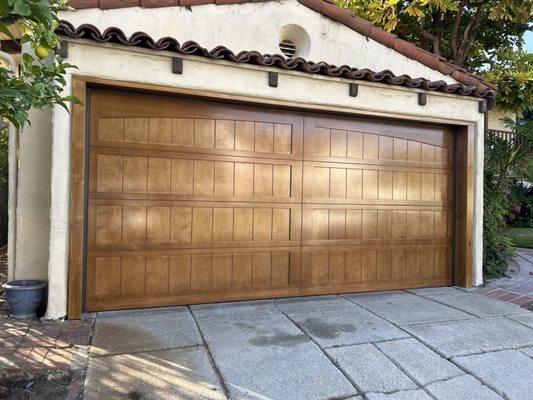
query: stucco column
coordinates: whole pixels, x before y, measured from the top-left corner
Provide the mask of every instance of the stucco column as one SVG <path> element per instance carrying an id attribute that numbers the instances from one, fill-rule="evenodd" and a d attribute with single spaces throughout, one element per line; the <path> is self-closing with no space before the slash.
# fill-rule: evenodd
<path id="1" fill-rule="evenodd" d="M 484 119 L 480 119 L 476 124 L 475 141 L 474 174 L 474 202 L 473 247 L 473 267 L 472 282 L 475 287 L 483 284 L 483 196 L 484 142 Z"/>
<path id="2" fill-rule="evenodd" d="M 55 106 L 53 116 L 52 143 L 51 185 L 50 230 L 50 237 L 48 271 L 49 290 L 48 295 L 48 306 L 45 317 L 47 319 L 58 319 L 66 316 L 69 240 L 69 216 L 70 194 L 69 184 L 70 174 L 70 114 L 60 106 Z M 67 85 L 64 89 L 64 93 L 71 93 L 70 75 L 67 80 Z"/>

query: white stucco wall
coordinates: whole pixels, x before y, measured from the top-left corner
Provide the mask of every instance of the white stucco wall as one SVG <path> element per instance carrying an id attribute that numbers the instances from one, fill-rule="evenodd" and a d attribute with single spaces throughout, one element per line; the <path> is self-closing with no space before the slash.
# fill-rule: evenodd
<path id="1" fill-rule="evenodd" d="M 506 110 L 496 107 L 495 109 L 488 112 L 488 127 L 489 129 L 505 131 L 511 131 L 511 130 L 506 123 L 501 120 L 504 118 L 511 118 L 512 120 L 516 120 L 516 115 Z"/>
<path id="2" fill-rule="evenodd" d="M 78 75 L 179 88 L 206 91 L 220 94 L 235 95 L 257 99 L 284 101 L 296 104 L 311 104 L 323 107 L 334 107 L 364 114 L 403 116 L 412 120 L 471 123 L 475 124 L 476 140 L 474 238 L 474 273 L 473 284 L 478 285 L 482 283 L 482 203 L 483 137 L 484 117 L 478 111 L 478 100 L 474 98 L 433 93 L 429 93 L 427 106 L 422 107 L 417 104 L 417 91 L 400 87 L 359 81 L 359 94 L 356 98 L 348 96 L 347 80 L 279 70 L 279 88 L 270 88 L 267 83 L 267 75 L 264 68 L 188 56 L 184 57 L 184 71 L 182 75 L 176 75 L 171 72 L 171 57 L 176 54 L 107 44 L 103 45 L 81 40 L 71 40 L 69 46 L 69 62 L 78 66 Z M 52 194 L 49 271 L 50 288 L 48 318 L 61 318 L 66 312 L 68 253 L 69 181 L 70 155 L 70 117 L 63 109 L 55 108 L 54 113 L 52 168 Z M 66 92 L 71 93 L 71 75 L 67 80 Z"/>
<path id="3" fill-rule="evenodd" d="M 135 32 L 142 31 L 148 33 L 155 40 L 168 36 L 176 39 L 181 43 L 191 40 L 210 50 L 219 45 L 225 46 L 235 53 L 245 50 L 256 50 L 266 54 L 280 54 L 279 46 L 280 36 L 283 27 L 292 24 L 298 25 L 306 31 L 310 39 L 309 51 L 300 55 L 314 62 L 323 61 L 340 66 L 344 64 L 358 68 L 368 68 L 375 71 L 390 69 L 397 75 L 407 74 L 413 77 L 423 77 L 433 80 L 443 80 L 449 83 L 457 83 L 453 79 L 404 56 L 310 9 L 294 0 L 283 0 L 231 5 L 208 5 L 194 6 L 189 9 L 185 7 L 144 8 L 136 7 L 107 10 L 91 9 L 60 13 L 60 18 L 68 20 L 76 27 L 85 23 L 90 23 L 96 26 L 102 31 L 109 27 L 120 27 L 128 37 Z"/>

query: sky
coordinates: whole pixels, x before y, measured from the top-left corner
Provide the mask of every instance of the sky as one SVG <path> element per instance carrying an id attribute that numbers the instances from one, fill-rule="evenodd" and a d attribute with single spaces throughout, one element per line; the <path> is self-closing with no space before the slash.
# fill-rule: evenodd
<path id="1" fill-rule="evenodd" d="M 527 31 L 525 35 L 525 50 L 529 53 L 533 53 L 533 31 Z"/>

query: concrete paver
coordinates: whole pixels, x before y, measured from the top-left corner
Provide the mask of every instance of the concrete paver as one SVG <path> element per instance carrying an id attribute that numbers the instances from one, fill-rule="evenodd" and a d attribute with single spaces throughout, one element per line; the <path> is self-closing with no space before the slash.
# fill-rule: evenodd
<path id="1" fill-rule="evenodd" d="M 228 303 L 97 314 L 85 391 L 88 400 L 104 398 L 133 399 L 151 398 L 220 399 L 228 393 L 231 399 L 332 399 L 369 400 L 446 400 L 493 399 L 521 400 L 532 391 L 527 380 L 533 360 L 533 313 L 509 315 L 507 305 L 497 307 L 488 299 L 451 287 L 388 292 Z"/>
<path id="2" fill-rule="evenodd" d="M 410 336 L 393 325 L 358 306 L 352 303 L 352 307 L 348 309 L 343 309 L 336 311 L 327 311 L 299 314 L 293 314 L 289 316 L 300 328 L 310 336 L 322 347 L 342 346 L 356 344 L 409 337 Z"/>
<path id="3" fill-rule="evenodd" d="M 313 342 L 282 314 L 258 316 L 242 319 L 214 318 L 199 319 L 199 323 L 207 344 L 233 398 L 244 399 L 322 399 L 356 395 L 357 391 L 346 378 L 329 360 L 319 347 Z"/>
<path id="4" fill-rule="evenodd" d="M 84 400 L 119 399 L 160 399 L 221 400 L 226 398 L 218 378 L 209 361 L 206 351 L 201 347 L 190 347 L 192 348 L 177 349 L 140 353 L 91 358 L 88 365 L 84 394 Z"/>
<path id="5" fill-rule="evenodd" d="M 533 312 L 528 312 L 527 314 L 514 316 L 509 316 L 508 318 L 527 326 L 533 329 Z"/>
<path id="6" fill-rule="evenodd" d="M 407 292 L 418 295 L 423 296 L 427 294 L 443 294 L 456 293 L 460 291 L 461 291 L 461 289 L 453 287 L 449 287 L 445 286 L 445 287 L 420 288 L 414 289 L 409 289 L 405 291 Z"/>
<path id="7" fill-rule="evenodd" d="M 422 388 L 417 390 L 412 390 L 400 391 L 388 394 L 382 393 L 370 393 L 366 394 L 367 400 L 433 400 Z"/>
<path id="8" fill-rule="evenodd" d="M 505 317 L 496 317 L 492 318 L 459 321 L 441 322 L 408 326 L 403 328 L 425 343 L 445 356 L 450 357 L 473 354 L 488 351 L 502 350 L 516 347 L 533 345 L 533 330 Z"/>
<path id="9" fill-rule="evenodd" d="M 379 350 L 399 365 L 411 377 L 418 383 L 423 386 L 436 381 L 444 380 L 464 374 L 459 368 L 416 340 L 411 338 L 384 342 L 375 344 Z"/>
<path id="10" fill-rule="evenodd" d="M 448 305 L 479 317 L 520 314 L 528 313 L 528 311 L 514 304 L 505 302 L 498 300 L 487 298 L 483 296 L 471 293 L 455 290 L 455 292 L 441 293 L 425 293 L 420 295 L 432 300 Z"/>
<path id="11" fill-rule="evenodd" d="M 364 344 L 360 345 L 326 349 L 327 353 L 333 358 L 335 363 L 353 379 L 354 383 L 364 392 L 392 392 L 400 390 L 413 389 L 417 389 L 417 385 L 374 346 L 371 344 Z"/>
<path id="12" fill-rule="evenodd" d="M 207 304 L 193 305 L 189 307 L 194 316 L 199 319 L 233 318 L 245 318 L 251 316 L 274 314 L 278 314 L 278 311 L 275 306 L 274 301 L 270 300 L 260 300 L 258 301 L 252 301 L 234 302 Z"/>
<path id="13" fill-rule="evenodd" d="M 492 352 L 488 353 L 455 358 L 454 361 L 483 382 L 489 383 L 491 387 L 504 397 L 515 400 L 530 400 L 533 395 L 533 360 L 526 355 L 516 350 L 506 350 L 508 351 Z"/>
<path id="14" fill-rule="evenodd" d="M 343 296 L 384 318 L 399 325 L 404 325 L 442 321 L 473 318 L 473 316 L 455 309 L 418 296 L 413 294 L 401 291 L 388 292 L 361 294 L 343 295 Z"/>
<path id="15" fill-rule="evenodd" d="M 276 307 L 286 314 L 303 313 L 323 311 L 333 311 L 353 308 L 358 307 L 351 302 L 341 297 L 334 295 L 336 296 L 315 296 L 303 297 L 280 299 L 275 301 Z"/>
<path id="16" fill-rule="evenodd" d="M 473 377 L 468 375 L 465 375 L 448 380 L 437 382 L 426 386 L 426 389 L 438 400 L 502 400 L 503 398 L 489 388 Z"/>
<path id="17" fill-rule="evenodd" d="M 533 347 L 527 347 L 525 348 L 521 348 L 520 351 L 525 354 L 532 358 L 533 358 Z"/>
<path id="18" fill-rule="evenodd" d="M 145 351 L 196 345 L 201 344 L 201 338 L 191 314 L 185 306 L 169 312 L 162 312 L 158 311 L 153 313 L 133 316 L 126 314 L 122 315 L 104 316 L 97 315 L 95 325 L 95 331 L 90 353 L 92 355 L 104 355 Z"/>

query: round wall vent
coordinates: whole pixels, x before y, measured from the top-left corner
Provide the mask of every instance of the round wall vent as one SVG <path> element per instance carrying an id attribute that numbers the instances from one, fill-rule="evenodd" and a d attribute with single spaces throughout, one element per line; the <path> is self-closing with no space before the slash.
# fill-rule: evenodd
<path id="1" fill-rule="evenodd" d="M 305 58 L 309 53 L 311 43 L 310 38 L 305 29 L 298 25 L 292 24 L 288 24 L 281 28 L 278 42 L 280 51 L 287 57 L 294 57 L 296 56 Z"/>
<path id="2" fill-rule="evenodd" d="M 295 56 L 296 52 L 296 47 L 294 43 L 290 40 L 286 39 L 284 40 L 283 40 L 279 43 L 279 47 L 281 51 L 284 55 L 288 57 L 292 57 Z"/>

